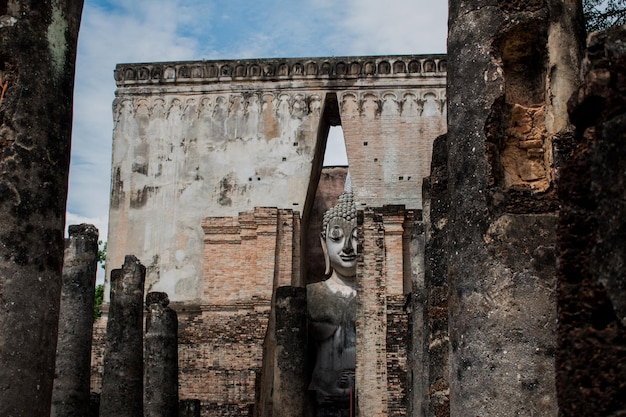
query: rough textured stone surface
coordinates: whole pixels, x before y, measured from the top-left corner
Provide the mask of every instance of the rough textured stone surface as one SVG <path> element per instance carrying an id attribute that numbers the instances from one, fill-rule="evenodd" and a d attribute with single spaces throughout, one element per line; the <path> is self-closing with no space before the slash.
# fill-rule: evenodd
<path id="1" fill-rule="evenodd" d="M 108 313 L 106 336 L 106 345 L 104 357 L 100 411 L 100 417 L 142 417 L 143 413 L 143 307 L 145 268 L 134 256 L 128 254 L 121 269 L 111 271 L 111 301 Z"/>
<path id="2" fill-rule="evenodd" d="M 407 213 L 404 229 L 404 256 L 409 258 L 405 260 L 405 274 L 409 275 L 411 283 L 405 287 L 405 291 L 411 290 L 404 298 L 403 317 L 407 321 L 405 330 L 407 334 L 401 334 L 396 331 L 398 339 L 396 343 L 404 343 L 401 347 L 405 349 L 407 363 L 402 382 L 404 386 L 404 397 L 402 401 L 406 408 L 406 416 L 420 416 L 419 410 L 423 401 L 426 386 L 425 382 L 427 369 L 425 352 L 423 348 L 427 334 L 424 321 L 428 314 L 424 301 L 425 290 L 424 257 L 424 225 L 422 221 L 421 213 Z M 393 375 L 394 371 L 390 369 L 389 373 Z M 428 202 L 425 198 L 424 208 Z M 387 349 L 393 351 L 392 346 Z M 401 375 L 397 373 L 399 381 Z M 401 318 L 398 314 L 397 319 Z"/>
<path id="3" fill-rule="evenodd" d="M 422 347 L 426 352 L 428 374 L 421 376 L 426 394 L 416 400 L 415 416 L 425 415 L 439 417 L 445 417 L 450 415 L 449 393 L 450 395 L 448 358 L 449 354 L 448 314 L 448 287 L 447 272 L 448 266 L 446 252 L 446 234 L 449 224 L 448 219 L 449 197 L 447 190 L 448 184 L 448 171 L 447 160 L 448 152 L 446 136 L 439 136 L 434 143 L 430 177 L 424 183 L 424 196 L 425 252 L 425 294 L 421 298 L 427 305 L 427 316 L 426 320 L 427 336 L 421 339 Z M 414 322 L 413 326 L 420 325 Z M 421 377 L 416 375 L 415 380 Z"/>
<path id="4" fill-rule="evenodd" d="M 556 345 L 555 255 L 556 201 L 554 178 L 553 136 L 569 129 L 565 102 L 575 88 L 581 47 L 579 34 L 580 4 L 574 1 L 516 2 L 451 0 L 450 5 L 448 47 L 449 60 L 448 73 L 448 189 L 450 193 L 446 254 L 448 260 L 450 355 L 450 412 L 452 416 L 530 415 L 557 416 L 554 377 L 554 353 Z"/>
<path id="5" fill-rule="evenodd" d="M 624 168 L 626 164 L 626 47 L 626 31 L 623 27 L 590 35 L 583 67 L 584 82 L 570 103 L 572 121 L 577 127 L 575 136 L 562 144 L 568 151 L 568 158 L 558 177 L 559 195 L 562 202 L 558 228 L 559 248 L 558 294 L 559 316 L 557 362 L 557 387 L 560 415 L 564 417 L 587 415 L 618 416 L 626 411 L 626 291 L 626 230 L 625 226 L 626 210 Z"/>
<path id="6" fill-rule="evenodd" d="M 309 416 L 310 410 L 307 393 L 311 365 L 307 343 L 306 308 L 306 288 L 288 287 L 279 287 L 276 291 L 273 312 L 275 323 L 268 332 L 268 337 L 265 342 L 263 379 L 269 382 L 261 386 L 261 407 L 258 415 L 265 416 L 300 417 Z"/>
<path id="7" fill-rule="evenodd" d="M 54 373 L 64 244 L 63 236 L 70 150 L 71 116 L 76 45 L 83 0 L 63 0 L 51 2 L 14 1 L 0 3 L 0 123 L 0 308 L 0 331 L 3 336 L 0 342 L 0 415 L 18 417 L 49 416 Z"/>
<path id="8" fill-rule="evenodd" d="M 52 400 L 51 417 L 82 417 L 88 415 L 90 400 L 90 367 L 93 321 L 93 312 L 98 254 L 98 230 L 92 225 L 69 225 L 69 237 L 66 242 L 63 271 L 56 363 Z"/>
<path id="9" fill-rule="evenodd" d="M 147 267 L 147 286 L 150 290 L 167 292 L 174 302 L 203 303 L 203 235 L 201 224 L 206 215 L 231 217 L 258 207 L 298 210 L 307 226 L 321 170 L 327 132 L 330 125 L 342 125 L 355 192 L 360 205 L 404 204 L 408 208 L 421 208 L 421 179 L 429 174 L 431 141 L 445 130 L 445 56 L 440 56 L 350 57 L 186 62 L 118 65 L 115 74 L 118 87 L 114 107 L 112 190 L 107 265 L 118 265 L 126 253 L 134 253 Z"/>
<path id="10" fill-rule="evenodd" d="M 144 344 L 144 417 L 178 417 L 179 406 L 178 389 L 178 320 L 176 312 L 168 307 L 169 301 L 167 294 L 151 292 L 146 295 L 146 305 L 147 311 Z"/>

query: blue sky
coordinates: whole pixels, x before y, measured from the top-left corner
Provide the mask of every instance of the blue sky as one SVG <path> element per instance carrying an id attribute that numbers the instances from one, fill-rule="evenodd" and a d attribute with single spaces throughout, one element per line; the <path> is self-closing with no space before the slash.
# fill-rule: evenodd
<path id="1" fill-rule="evenodd" d="M 113 71 L 117 63 L 185 60 L 284 57 L 444 53 L 447 27 L 447 0 L 148 0 L 85 0 L 79 39 L 74 100 L 74 118 L 70 180 L 67 210 L 67 225 L 88 222 L 99 228 L 101 238 L 105 241 L 107 235 L 112 129 L 113 125 L 111 108 L 115 89 Z"/>

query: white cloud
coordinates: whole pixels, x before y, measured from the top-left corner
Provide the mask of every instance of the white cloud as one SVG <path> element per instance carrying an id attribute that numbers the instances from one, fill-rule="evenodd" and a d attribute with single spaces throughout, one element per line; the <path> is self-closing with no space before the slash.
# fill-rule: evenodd
<path id="1" fill-rule="evenodd" d="M 186 22 L 190 16 L 177 15 L 175 5 L 168 1 L 143 1 L 121 2 L 121 8 L 105 8 L 92 3 L 85 3 L 79 41 L 74 100 L 74 120 L 72 140 L 72 161 L 70 171 L 70 187 L 68 199 L 68 211 L 87 217 L 107 218 L 109 201 L 111 142 L 113 125 L 111 107 L 114 96 L 115 85 L 113 71 L 117 63 L 193 59 L 197 54 L 196 50 L 199 40 L 179 35 L 176 16 L 180 16 L 182 22 Z"/>
<path id="2" fill-rule="evenodd" d="M 375 0 L 349 0 L 350 6 L 343 22 L 343 28 L 350 40 L 352 52 L 357 55 L 446 53 L 447 18 L 447 1 L 439 0 L 387 0 L 383 1 Z"/>

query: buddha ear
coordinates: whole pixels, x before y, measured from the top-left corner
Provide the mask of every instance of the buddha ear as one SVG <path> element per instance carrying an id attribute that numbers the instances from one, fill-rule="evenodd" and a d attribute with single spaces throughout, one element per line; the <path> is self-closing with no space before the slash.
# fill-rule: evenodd
<path id="1" fill-rule="evenodd" d="M 320 233 L 320 240 L 322 248 L 324 254 L 325 266 L 325 270 L 324 275 L 326 276 L 330 275 L 331 271 L 331 267 L 326 243 L 326 239 L 322 233 Z"/>

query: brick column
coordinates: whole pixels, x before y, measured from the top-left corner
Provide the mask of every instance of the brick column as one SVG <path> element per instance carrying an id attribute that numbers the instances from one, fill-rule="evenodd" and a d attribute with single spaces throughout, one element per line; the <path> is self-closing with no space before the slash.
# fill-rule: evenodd
<path id="1" fill-rule="evenodd" d="M 149 292 L 146 297 L 146 304 L 147 310 L 144 346 L 144 417 L 178 417 L 178 321 L 176 312 L 168 306 L 169 300 L 166 293 L 158 292 Z"/>
<path id="2" fill-rule="evenodd" d="M 104 359 L 100 411 L 100 417 L 143 417 L 143 298 L 145 274 L 145 268 L 136 257 L 127 254 L 122 269 L 111 270 L 111 289 L 107 328 L 106 343 Z"/>
<path id="3" fill-rule="evenodd" d="M 384 238 L 384 228 L 381 215 L 372 209 L 358 212 L 359 240 L 362 244 L 357 267 L 357 274 L 356 359 L 356 394 L 357 412 L 359 416 L 376 417 L 382 417 L 387 416 L 387 360 L 386 353 L 387 309 Z"/>
<path id="4" fill-rule="evenodd" d="M 90 396 L 90 364 L 92 339 L 94 295 L 98 255 L 98 230 L 92 225 L 69 225 L 69 237 L 66 241 L 61 298 L 55 377 L 53 388 L 51 417 L 80 417 L 88 415 Z"/>

